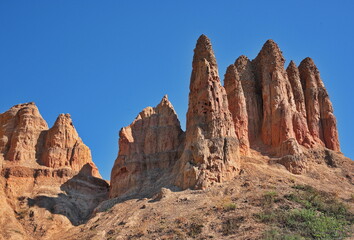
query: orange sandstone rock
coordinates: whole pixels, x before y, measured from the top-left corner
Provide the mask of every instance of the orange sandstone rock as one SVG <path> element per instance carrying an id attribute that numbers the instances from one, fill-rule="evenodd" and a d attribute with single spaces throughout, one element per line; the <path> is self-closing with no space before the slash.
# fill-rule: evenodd
<path id="1" fill-rule="evenodd" d="M 291 88 L 284 66 L 285 61 L 279 48 L 275 42 L 269 39 L 264 45 L 258 56 L 253 61 L 255 68 L 256 78 L 258 78 L 261 83 L 262 89 L 263 111 L 263 116 L 261 136 L 264 143 L 274 148 L 279 147 L 283 142 L 290 138 L 294 138 L 295 136 L 293 129 L 292 118 L 295 106 L 292 93 Z"/>
<path id="2" fill-rule="evenodd" d="M 80 171 L 84 165 L 88 164 L 92 166 L 92 171 L 91 175 L 101 178 L 97 168 L 92 161 L 91 153 L 89 148 L 83 143 L 76 130 L 72 122 L 70 114 L 60 114 L 57 119 L 53 127 L 48 130 L 45 137 L 45 142 L 43 147 L 43 151 L 41 157 L 41 163 L 49 167 L 56 168 L 65 167 L 69 167 L 76 171 Z"/>
<path id="3" fill-rule="evenodd" d="M 235 127 L 236 134 L 240 143 L 240 152 L 245 155 L 247 155 L 249 150 L 248 122 L 248 116 L 247 112 L 246 101 L 243 90 L 241 82 L 235 65 L 230 65 L 226 71 L 224 82 L 224 86 L 227 94 L 228 100 L 229 109 L 232 114 Z"/>
<path id="4" fill-rule="evenodd" d="M 263 116 L 263 109 L 261 85 L 259 81 L 256 80 L 254 73 L 254 68 L 252 63 L 247 57 L 242 55 L 236 60 L 234 64 L 238 72 L 242 86 L 246 102 L 246 106 L 248 119 L 248 131 L 249 141 L 251 145 L 255 145 L 256 141 L 259 137 L 261 133 L 262 120 Z"/>
<path id="5" fill-rule="evenodd" d="M 234 126 L 231 114 L 229 110 L 227 97 L 225 89 L 221 85 L 219 77 L 217 65 L 210 41 L 205 35 L 201 35 L 198 40 L 194 50 L 193 67 L 190 83 L 189 103 L 188 108 L 187 117 L 186 138 L 184 151 L 175 170 L 176 178 L 176 185 L 182 188 L 194 188 L 201 189 L 217 182 L 221 182 L 232 178 L 238 171 L 240 167 L 239 156 L 239 145 Z"/>
<path id="6" fill-rule="evenodd" d="M 119 134 L 119 152 L 111 173 L 111 184 L 110 196 L 114 197 L 123 195 L 151 193 L 152 188 L 168 184 L 167 178 L 171 175 L 172 168 L 179 157 L 178 150 L 183 138 L 183 132 L 181 129 L 179 121 L 172 105 L 165 95 L 156 108 L 148 107 L 143 110 L 129 126 L 122 128 Z"/>
<path id="7" fill-rule="evenodd" d="M 47 124 L 40 114 L 35 104 L 31 102 L 32 103 L 20 104 L 15 106 L 6 112 L 0 115 L 0 151 L 4 156 L 5 160 L 16 161 L 24 161 L 28 163 L 35 162 L 41 149 L 40 149 L 42 142 L 42 132 L 48 129 Z"/>
<path id="8" fill-rule="evenodd" d="M 304 92 L 306 104 L 307 120 L 310 132 L 313 137 L 319 142 L 326 146 L 326 147 L 335 151 L 340 151 L 337 128 L 336 123 L 336 119 L 333 113 L 333 108 L 327 92 L 321 79 L 320 74 L 316 66 L 311 58 L 305 58 L 301 63 L 299 67 L 300 76 Z"/>
<path id="9" fill-rule="evenodd" d="M 295 103 L 296 107 L 296 111 L 294 112 L 293 119 L 293 127 L 296 139 L 300 144 L 310 148 L 314 144 L 313 139 L 309 131 L 307 123 L 307 118 L 305 100 L 303 89 L 301 84 L 300 75 L 297 67 L 295 63 L 291 61 L 286 71 L 291 85 Z"/>

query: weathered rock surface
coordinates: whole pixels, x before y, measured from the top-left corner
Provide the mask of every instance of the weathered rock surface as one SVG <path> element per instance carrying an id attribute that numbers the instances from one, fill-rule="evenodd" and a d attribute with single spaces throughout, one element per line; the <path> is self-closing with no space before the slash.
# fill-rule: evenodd
<path id="1" fill-rule="evenodd" d="M 45 239 L 53 233 L 82 223 L 88 220 L 96 206 L 102 201 L 108 198 L 108 192 L 109 186 L 107 182 L 94 176 L 100 176 L 96 167 L 92 161 L 89 148 L 83 144 L 76 131 L 68 114 L 61 114 L 52 128 L 48 130 L 47 124 L 43 119 L 34 103 L 18 104 L 0 116 L 0 202 L 2 206 L 0 222 L 3 223 L 5 216 L 7 223 L 2 224 L 0 239 Z M 29 231 L 32 237 L 27 236 Z"/>
<path id="2" fill-rule="evenodd" d="M 181 188 L 202 189 L 214 184 L 228 180 L 236 175 L 241 166 L 240 155 L 251 155 L 252 149 L 275 158 L 291 172 L 298 174 L 305 172 L 308 165 L 304 154 L 309 149 L 326 147 L 333 150 L 339 150 L 338 136 L 332 106 L 317 70 L 312 61 L 305 59 L 298 69 L 292 60 L 287 69 L 283 68 L 285 60 L 277 44 L 271 40 L 267 41 L 255 59 L 251 61 L 246 56 L 241 56 L 227 69 L 223 87 L 220 82 L 216 59 L 209 39 L 203 35 L 198 39 L 194 53 L 191 77 L 186 131 L 184 135 L 172 106 L 165 97 L 156 108 L 148 107 L 142 111 L 130 126 L 123 128 L 120 132 L 119 153 L 111 174 L 111 197 L 141 193 L 156 192 L 151 189 L 175 185 Z"/>
<path id="3" fill-rule="evenodd" d="M 56 168 L 65 167 L 69 167 L 76 171 L 80 171 L 86 163 L 92 165 L 92 176 L 101 177 L 98 172 L 97 167 L 93 164 L 90 149 L 83 143 L 76 130 L 72 122 L 71 116 L 68 114 L 60 114 L 52 128 L 48 130 L 45 137 L 45 141 L 41 157 L 41 163 L 48 167 Z"/>
<path id="4" fill-rule="evenodd" d="M 279 48 L 275 42 L 269 39 L 264 45 L 258 56 L 253 61 L 256 76 L 261 84 L 262 88 L 263 112 L 263 116 L 261 136 L 264 143 L 274 148 L 279 147 L 282 143 L 282 142 L 295 137 L 293 130 L 292 117 L 294 110 L 294 100 L 290 85 L 284 66 L 285 60 Z"/>
<path id="5" fill-rule="evenodd" d="M 302 85 L 303 86 L 306 104 L 307 120 L 309 128 L 311 134 L 316 140 L 324 145 L 328 148 L 336 151 L 340 151 L 337 128 L 336 123 L 336 119 L 333 113 L 333 108 L 327 92 L 321 79 L 320 74 L 316 66 L 311 58 L 305 58 L 301 63 L 299 67 L 300 76 Z"/>
<path id="6" fill-rule="evenodd" d="M 224 85 L 227 95 L 228 99 L 229 109 L 232 114 L 235 127 L 236 134 L 240 144 L 240 152 L 245 155 L 247 155 L 249 150 L 248 122 L 248 116 L 247 112 L 246 99 L 243 90 L 239 75 L 235 66 L 236 65 L 230 65 L 227 69 L 225 74 Z"/>
<path id="7" fill-rule="evenodd" d="M 248 123 L 248 135 L 251 148 L 273 156 L 284 157 L 281 162 L 288 164 L 289 156 L 296 156 L 296 161 L 291 161 L 291 167 L 286 167 L 295 174 L 305 171 L 306 165 L 296 152 L 303 149 L 320 148 L 325 147 L 335 151 L 340 151 L 337 128 L 332 106 L 319 74 L 318 70 L 310 58 L 303 59 L 298 69 L 295 63 L 291 61 L 287 69 L 283 69 L 285 60 L 277 44 L 269 39 L 264 45 L 262 49 L 255 59 L 251 61 L 245 56 L 239 57 L 234 64 L 237 70 L 237 76 L 240 80 L 246 104 Z M 244 100 L 233 101 L 228 91 L 229 104 L 232 109 L 236 101 L 241 106 Z M 225 89 L 229 88 L 228 79 L 225 79 Z M 237 134 L 244 128 L 239 126 L 236 130 Z M 234 122 L 238 121 L 234 115 Z"/>
<path id="8" fill-rule="evenodd" d="M 229 110 L 227 97 L 225 89 L 221 85 L 218 73 L 217 65 L 210 41 L 204 34 L 198 39 L 194 53 L 190 85 L 189 102 L 187 115 L 186 138 L 184 151 L 175 170 L 177 176 L 176 185 L 182 188 L 204 188 L 218 182 L 222 182 L 231 178 L 237 173 L 240 167 L 239 158 L 239 143 L 236 134 L 231 114 Z"/>
<path id="9" fill-rule="evenodd" d="M 53 168 L 69 167 L 78 173 L 86 164 L 90 165 L 91 172 L 87 172 L 89 175 L 101 177 L 96 166 L 92 161 L 90 149 L 83 143 L 73 125 L 71 118 L 69 114 L 60 114 L 52 128 L 48 130 L 47 124 L 40 114 L 35 104 L 32 102 L 30 103 L 20 104 L 13 107 L 4 113 L 0 114 L 0 153 L 5 161 L 16 161 L 21 165 L 36 167 L 40 164 Z M 89 169 L 86 165 L 85 170 Z"/>
<path id="10" fill-rule="evenodd" d="M 111 173 L 111 181 L 112 183 L 110 193 L 111 197 L 134 194 L 146 194 L 146 190 L 151 192 L 153 187 L 158 187 L 168 184 L 167 178 L 171 174 L 172 168 L 176 162 L 179 156 L 179 148 L 183 139 L 184 135 L 181 129 L 179 121 L 172 105 L 165 95 L 161 102 L 155 108 L 149 107 L 145 108 L 136 118 L 132 124 L 126 127 L 122 128 L 119 134 L 119 153 Z"/>
<path id="11" fill-rule="evenodd" d="M 309 131 L 307 123 L 307 115 L 306 110 L 305 99 L 303 89 L 301 84 L 300 75 L 297 67 L 295 63 L 291 61 L 286 71 L 292 88 L 296 109 L 293 116 L 293 127 L 296 139 L 300 144 L 306 147 L 312 147 L 314 144 L 313 139 Z"/>
<path id="12" fill-rule="evenodd" d="M 238 72 L 242 86 L 243 91 L 245 96 L 247 112 L 248 120 L 248 131 L 249 141 L 251 145 L 255 145 L 261 133 L 262 120 L 263 116 L 263 109 L 261 85 L 259 81 L 256 80 L 254 73 L 254 68 L 252 63 L 246 56 L 242 55 L 236 60 L 234 64 Z"/>
<path id="13" fill-rule="evenodd" d="M 24 104 L 20 104 L 13 107 L 5 113 L 0 114 L 0 153 L 4 154 L 4 159 L 11 161 L 25 161 L 28 163 L 35 162 L 41 149 L 40 149 L 43 139 L 41 135 L 43 131 L 47 130 L 48 128 L 47 124 L 40 114 L 34 103 L 28 103 Z"/>

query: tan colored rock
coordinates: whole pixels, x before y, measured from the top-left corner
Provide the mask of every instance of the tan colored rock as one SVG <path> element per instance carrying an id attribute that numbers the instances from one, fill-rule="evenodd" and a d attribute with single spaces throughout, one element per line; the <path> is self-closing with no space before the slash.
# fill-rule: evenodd
<path id="1" fill-rule="evenodd" d="M 316 66 L 311 58 L 305 58 L 301 63 L 299 67 L 300 76 L 302 84 L 303 85 L 306 104 L 307 120 L 310 132 L 314 139 L 326 146 L 328 148 L 336 151 L 340 151 L 337 128 L 336 123 L 336 119 L 333 113 L 333 108 L 327 92 L 321 79 L 320 74 Z"/>
<path id="2" fill-rule="evenodd" d="M 25 104 L 20 104 L 13 107 L 6 112 L 0 115 L 0 150 L 4 155 L 5 160 L 16 161 L 25 161 L 28 163 L 34 163 L 40 153 L 40 149 L 42 142 L 42 132 L 48 129 L 47 124 L 40 114 L 37 107 L 34 103 L 27 103 Z"/>
<path id="3" fill-rule="evenodd" d="M 256 141 L 261 136 L 261 130 L 263 114 L 261 83 L 256 80 L 254 73 L 254 69 L 251 61 L 247 57 L 242 55 L 236 60 L 234 64 L 236 67 L 240 77 L 240 80 L 242 84 L 242 88 L 245 96 L 247 109 L 248 121 L 248 129 L 249 141 L 251 145 L 255 145 Z"/>
<path id="4" fill-rule="evenodd" d="M 170 177 L 172 169 L 179 156 L 178 151 L 180 145 L 183 139 L 183 132 L 181 129 L 179 121 L 172 105 L 166 95 L 156 108 L 149 107 L 145 108 L 136 118 L 132 124 L 126 127 L 122 128 L 119 134 L 119 152 L 111 173 L 111 184 L 110 197 L 115 197 L 124 195 L 153 193 L 153 188 L 157 188 L 168 184 L 166 177 Z"/>
<path id="5" fill-rule="evenodd" d="M 91 215 L 99 203 L 108 198 L 109 185 L 106 181 L 92 176 L 99 176 L 98 170 L 87 156 L 89 149 L 81 142 L 73 126 L 69 115 L 61 115 L 52 129 L 48 130 L 47 125 L 40 115 L 34 103 L 18 104 L 0 116 L 0 200 L 2 208 L 0 221 L 2 226 L 0 235 L 6 239 L 53 239 L 50 234 L 84 223 Z M 51 157 L 48 166 L 40 165 L 44 154 Z M 56 164 L 60 161 L 67 162 L 66 156 L 71 156 L 68 166 Z M 63 152 L 68 153 L 65 157 Z"/>
<path id="6" fill-rule="evenodd" d="M 279 48 L 275 42 L 269 39 L 264 45 L 257 57 L 251 62 L 254 64 L 256 76 L 261 83 L 262 87 L 263 113 L 262 132 L 262 139 L 265 144 L 275 148 L 280 146 L 282 142 L 295 137 L 292 121 L 293 112 L 296 110 L 291 88 L 284 66 L 285 60 Z"/>
<path id="7" fill-rule="evenodd" d="M 300 75 L 299 71 L 295 63 L 291 61 L 286 71 L 287 71 L 288 78 L 292 88 L 296 109 L 293 116 L 293 127 L 296 139 L 300 144 L 305 146 L 309 148 L 314 145 L 313 140 L 308 128 L 307 122 L 307 118 L 305 100 L 303 89 L 301 84 Z"/>
<path id="8" fill-rule="evenodd" d="M 90 149 L 83 143 L 76 130 L 72 122 L 70 114 L 60 114 L 57 119 L 53 127 L 47 131 L 43 148 L 43 152 L 41 158 L 41 163 L 46 166 L 54 168 L 69 167 L 75 171 L 79 172 L 84 166 L 84 165 L 88 164 L 92 167 L 91 175 L 101 178 L 97 168 L 92 161 Z"/>
<path id="9" fill-rule="evenodd" d="M 229 109 L 232 114 L 235 127 L 236 134 L 238 138 L 240 145 L 240 151 L 243 155 L 247 155 L 249 151 L 248 120 L 246 101 L 243 90 L 239 75 L 235 66 L 236 65 L 230 65 L 227 69 L 224 80 L 224 87 L 227 93 Z"/>
<path id="10" fill-rule="evenodd" d="M 201 35 L 194 50 L 193 67 L 190 84 L 189 103 L 187 115 L 186 140 L 183 154 L 179 161 L 175 171 L 177 176 L 176 185 L 182 188 L 194 188 L 199 189 L 207 187 L 217 182 L 221 182 L 231 179 L 238 171 L 240 167 L 238 142 L 231 114 L 228 107 L 228 102 L 226 92 L 221 85 L 218 73 L 217 65 L 210 41 L 205 35 Z"/>

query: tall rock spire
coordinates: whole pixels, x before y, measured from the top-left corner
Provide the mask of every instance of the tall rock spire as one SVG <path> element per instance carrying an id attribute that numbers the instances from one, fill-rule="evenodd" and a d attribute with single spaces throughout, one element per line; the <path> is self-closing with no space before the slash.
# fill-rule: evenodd
<path id="1" fill-rule="evenodd" d="M 201 35 L 194 50 L 193 67 L 190 83 L 189 103 L 187 115 L 186 140 L 184 152 L 180 160 L 178 172 L 179 174 L 176 184 L 183 188 L 203 188 L 215 182 L 220 182 L 233 176 L 239 167 L 239 156 L 238 141 L 236 135 L 232 116 L 229 110 L 227 96 L 225 90 L 221 85 L 218 73 L 217 65 L 210 41 L 205 35 Z"/>
<path id="2" fill-rule="evenodd" d="M 304 93 L 302 88 L 299 71 L 296 65 L 293 61 L 290 61 L 286 71 L 287 71 L 288 78 L 291 85 L 295 103 L 296 107 L 296 111 L 294 112 L 293 119 L 293 127 L 297 142 L 303 145 L 309 147 L 313 146 L 313 142 L 312 137 L 308 129 L 306 109 Z"/>
<path id="3" fill-rule="evenodd" d="M 238 72 L 242 86 L 246 101 L 246 106 L 248 118 L 248 131 L 249 141 L 251 145 L 255 144 L 261 133 L 262 120 L 263 116 L 262 96 L 261 85 L 260 81 L 257 81 L 254 74 L 254 68 L 252 62 L 245 56 L 243 55 L 236 59 L 234 64 Z"/>
<path id="4" fill-rule="evenodd" d="M 320 74 L 316 66 L 311 58 L 306 58 L 300 63 L 299 68 L 300 76 L 302 84 L 304 91 L 306 106 L 307 118 L 309 129 L 312 135 L 316 140 L 321 142 L 328 148 L 336 151 L 340 151 L 336 121 L 336 119 L 333 113 L 333 108 L 327 92 L 321 79 Z"/>
<path id="5" fill-rule="evenodd" d="M 284 64 L 285 60 L 277 44 L 272 40 L 268 40 L 264 45 L 258 56 L 253 61 L 255 68 L 256 77 L 260 80 L 262 87 L 263 111 L 262 134 L 262 139 L 265 144 L 274 147 L 279 147 L 285 140 L 296 137 L 293 131 L 292 114 L 295 109 L 291 87 L 284 68 Z"/>
<path id="6" fill-rule="evenodd" d="M 227 95 L 228 99 L 229 109 L 232 114 L 235 127 L 236 134 L 240 143 L 240 152 L 245 155 L 247 155 L 249 150 L 248 124 L 248 116 L 247 112 L 246 101 L 243 90 L 239 75 L 235 66 L 232 64 L 227 68 L 224 80 L 224 85 Z"/>

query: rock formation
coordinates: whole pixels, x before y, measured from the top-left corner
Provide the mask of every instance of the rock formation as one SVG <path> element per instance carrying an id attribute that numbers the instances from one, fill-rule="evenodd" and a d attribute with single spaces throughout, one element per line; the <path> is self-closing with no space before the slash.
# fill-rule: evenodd
<path id="1" fill-rule="evenodd" d="M 267 41 L 255 59 L 251 61 L 245 56 L 241 56 L 227 68 L 223 87 L 220 82 L 216 59 L 209 39 L 203 34 L 198 40 L 194 50 L 187 117 L 186 131 L 184 135 L 172 106 L 165 97 L 156 108 L 148 107 L 141 112 L 131 125 L 121 129 L 119 136 L 119 153 L 111 173 L 111 197 L 123 196 L 154 191 L 151 189 L 175 185 L 181 188 L 203 189 L 211 185 L 231 179 L 237 174 L 241 166 L 241 157 L 252 156 L 251 149 L 274 158 L 293 173 L 300 174 L 307 169 L 306 150 L 326 147 L 332 150 L 339 151 L 338 135 L 332 106 L 318 72 L 312 60 L 306 59 L 301 63 L 299 69 L 292 60 L 285 71 L 284 64 L 285 60 L 277 44 L 271 40 Z"/>
<path id="2" fill-rule="evenodd" d="M 230 65 L 227 69 L 225 74 L 224 85 L 227 95 L 228 99 L 229 109 L 232 114 L 235 127 L 236 134 L 238 139 L 240 143 L 240 152 L 245 155 L 247 155 L 249 150 L 248 122 L 248 117 L 246 103 L 246 99 L 243 90 L 239 75 L 235 66 L 236 65 Z"/>
<path id="3" fill-rule="evenodd" d="M 28 239 L 25 233 L 29 230 L 33 233 L 33 239 L 46 238 L 45 234 L 50 233 L 55 229 L 60 231 L 60 226 L 71 227 L 85 222 L 91 215 L 95 207 L 102 201 L 108 198 L 108 183 L 101 179 L 97 168 L 92 161 L 89 149 L 80 139 L 73 125 L 69 114 L 61 114 L 52 128 L 48 130 L 47 124 L 40 114 L 34 103 L 18 104 L 0 115 L 0 186 L 0 201 L 2 205 L 1 213 L 8 221 L 10 231 L 1 233 L 7 239 Z M 10 233 L 13 226 L 19 234 Z"/>
<path id="4" fill-rule="evenodd" d="M 239 157 L 239 142 L 237 138 L 231 114 L 229 110 L 226 92 L 220 82 L 216 60 L 210 41 L 205 35 L 201 35 L 197 42 L 194 52 L 190 85 L 189 102 L 187 115 L 186 138 L 184 151 L 178 163 L 176 185 L 182 188 L 194 188 L 201 189 L 211 185 L 217 182 L 222 182 L 231 178 L 237 173 L 240 168 Z"/>
<path id="5" fill-rule="evenodd" d="M 86 164 L 90 165 L 91 173 L 92 176 L 101 177 L 95 164 L 92 162 L 90 150 L 81 140 L 73 125 L 71 118 L 69 114 L 60 114 L 53 127 L 49 130 L 46 122 L 40 114 L 35 104 L 32 102 L 30 103 L 20 104 L 13 107 L 5 113 L 0 114 L 0 152 L 4 160 L 9 161 L 16 161 L 21 165 L 36 167 L 40 164 L 52 168 L 68 167 L 77 172 L 81 171 Z M 86 172 L 89 168 L 85 166 Z"/>
<path id="6" fill-rule="evenodd" d="M 166 184 L 167 180 L 164 177 L 171 174 L 172 168 L 179 157 L 178 150 L 183 138 L 183 132 L 181 129 L 179 121 L 172 105 L 165 95 L 156 108 L 148 107 L 143 110 L 129 126 L 122 128 L 119 134 L 119 153 L 111 173 L 111 180 L 112 184 L 110 194 L 111 197 L 119 196 L 123 194 L 127 195 L 139 193 L 143 194 L 145 189 L 151 191 L 151 186 L 158 187 L 158 182 Z"/>
<path id="7" fill-rule="evenodd" d="M 311 58 L 305 58 L 301 63 L 299 67 L 301 81 L 304 91 L 305 99 L 306 103 L 307 119 L 308 124 L 311 135 L 318 141 L 320 142 L 328 148 L 336 151 L 340 151 L 337 128 L 336 123 L 336 119 L 333 113 L 333 109 L 332 104 L 329 98 L 328 94 L 320 77 L 319 71 Z"/>
<path id="8" fill-rule="evenodd" d="M 262 87 L 263 113 L 261 137 L 264 143 L 274 148 L 279 147 L 282 143 L 282 142 L 295 137 L 293 130 L 292 115 L 295 106 L 291 89 L 284 66 L 285 59 L 284 59 L 280 50 L 276 43 L 269 39 L 264 45 L 258 56 L 253 61 L 256 76 Z"/>
<path id="9" fill-rule="evenodd" d="M 261 86 L 260 82 L 256 80 L 252 63 L 247 57 L 242 55 L 236 60 L 234 64 L 238 72 L 242 87 L 245 97 L 246 103 L 246 107 L 248 119 L 248 131 L 249 141 L 251 145 L 255 145 L 260 134 L 262 123 L 263 110 L 262 105 L 262 95 Z"/>
<path id="10" fill-rule="evenodd" d="M 80 171 L 85 164 L 89 164 L 93 167 L 92 175 L 97 177 L 101 177 L 98 172 L 98 170 L 92 161 L 90 149 L 83 143 L 76 130 L 72 122 L 72 120 L 69 114 L 60 114 L 55 123 L 53 127 L 47 131 L 41 157 L 41 163 L 48 167 L 56 168 L 65 167 L 70 167 L 76 171 Z"/>
<path id="11" fill-rule="evenodd" d="M 38 158 L 37 153 L 42 143 L 43 139 L 41 133 L 48 129 L 47 124 L 40 114 L 37 107 L 32 103 L 20 104 L 13 107 L 5 113 L 0 114 L 0 153 L 4 154 L 4 159 L 11 161 L 20 161 L 33 162 Z"/>
<path id="12" fill-rule="evenodd" d="M 286 166 L 291 166 L 291 172 L 298 173 L 306 169 L 300 145 L 306 148 L 320 148 L 325 147 L 335 151 L 339 151 L 338 133 L 331 103 L 318 71 L 312 60 L 308 58 L 304 59 L 298 69 L 292 60 L 287 69 L 283 69 L 285 60 L 277 44 L 269 39 L 255 59 L 251 61 L 243 55 L 237 59 L 234 65 L 237 70 L 235 79 L 239 77 L 246 102 L 248 121 L 248 135 L 251 148 L 258 150 L 260 148 L 265 153 L 275 156 L 282 157 L 281 161 Z M 235 102 L 228 95 L 230 107 L 236 123 L 238 114 L 232 107 Z M 229 80 L 225 77 L 225 88 L 229 89 Z M 290 159 L 289 155 L 293 156 L 291 164 L 284 163 Z M 228 68 L 227 73 L 231 71 L 232 66 Z M 242 131 L 239 126 L 236 131 Z M 242 106 L 242 99 L 238 101 Z"/>
<path id="13" fill-rule="evenodd" d="M 111 174 L 111 188 L 110 197 L 141 193 L 148 191 L 152 192 L 151 188 L 172 185 L 176 185 L 182 189 L 191 188 L 204 188 L 216 182 L 221 182 L 234 176 L 240 167 L 239 160 L 239 145 L 232 116 L 229 110 L 227 97 L 225 89 L 221 86 L 215 57 L 209 39 L 203 34 L 198 40 L 194 53 L 192 74 L 191 78 L 186 133 L 182 131 L 176 114 L 170 102 L 164 97 L 160 104 L 155 108 L 148 107 L 141 112 L 131 125 L 122 129 L 119 135 L 119 153 Z M 244 141 L 246 149 L 249 144 Z M 247 135 L 246 131 L 241 133 Z"/>
<path id="14" fill-rule="evenodd" d="M 306 110 L 305 99 L 303 89 L 301 84 L 300 75 L 297 67 L 295 63 L 291 61 L 286 71 L 292 88 L 296 109 L 293 116 L 293 127 L 296 139 L 300 144 L 305 146 L 309 148 L 309 147 L 313 146 L 314 142 L 313 143 L 312 137 L 308 129 L 307 120 L 307 115 Z"/>

